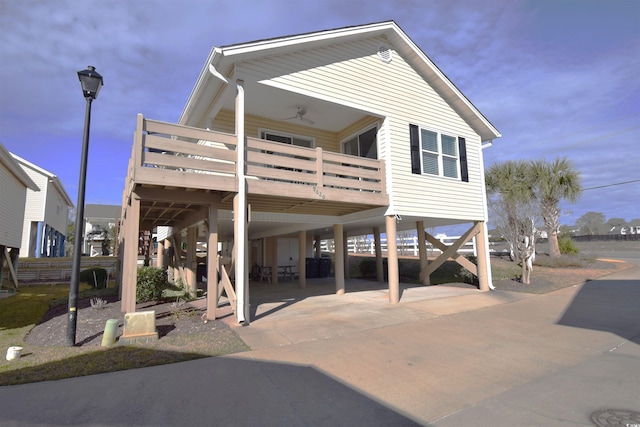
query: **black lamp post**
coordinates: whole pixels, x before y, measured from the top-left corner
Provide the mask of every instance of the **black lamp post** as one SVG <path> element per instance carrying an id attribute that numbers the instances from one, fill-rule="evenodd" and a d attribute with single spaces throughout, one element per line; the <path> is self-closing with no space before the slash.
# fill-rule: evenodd
<path id="1" fill-rule="evenodd" d="M 101 75 L 95 71 L 95 67 L 89 65 L 88 68 L 77 73 L 79 78 L 84 96 L 86 100 L 86 107 L 84 131 L 78 191 L 74 245 L 71 279 L 68 306 L 68 318 L 66 342 L 68 346 L 75 346 L 77 318 L 77 299 L 78 295 L 84 225 L 84 207 L 86 176 L 91 109 L 92 102 L 97 96 L 103 83 L 103 79 Z"/>

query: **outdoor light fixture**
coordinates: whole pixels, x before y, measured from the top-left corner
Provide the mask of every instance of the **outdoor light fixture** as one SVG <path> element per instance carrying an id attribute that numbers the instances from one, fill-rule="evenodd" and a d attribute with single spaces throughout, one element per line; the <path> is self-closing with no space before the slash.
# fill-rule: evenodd
<path id="1" fill-rule="evenodd" d="M 95 71 L 95 67 L 89 65 L 88 68 L 77 73 L 80 81 L 83 93 L 86 98 L 96 99 L 103 83 L 103 79 L 101 75 Z"/>
<path id="2" fill-rule="evenodd" d="M 77 319 L 77 301 L 79 286 L 79 279 L 81 263 L 82 247 L 84 227 L 84 205 L 89 136 L 91 109 L 91 103 L 97 96 L 103 83 L 103 79 L 101 75 L 95 71 L 95 67 L 89 65 L 88 68 L 77 73 L 81 84 L 83 95 L 86 100 L 86 107 L 85 120 L 78 190 L 74 244 L 70 289 L 69 292 L 66 345 L 75 347 Z"/>

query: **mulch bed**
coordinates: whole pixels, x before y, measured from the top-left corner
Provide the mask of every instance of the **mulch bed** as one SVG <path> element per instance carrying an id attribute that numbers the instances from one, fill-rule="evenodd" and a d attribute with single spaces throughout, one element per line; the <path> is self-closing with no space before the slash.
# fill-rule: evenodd
<path id="1" fill-rule="evenodd" d="M 148 303 L 137 305 L 137 311 L 156 310 L 156 328 L 160 338 L 175 335 L 217 331 L 230 328 L 227 324 L 220 320 L 210 321 L 205 322 L 203 318 L 204 311 L 196 309 L 187 304 L 178 306 L 174 303 Z M 90 298 L 78 300 L 78 314 L 76 330 L 76 344 L 82 346 L 100 346 L 106 321 L 110 319 L 119 319 L 119 328 L 117 336 L 121 336 L 124 320 L 124 314 L 121 310 L 121 304 L 117 297 L 103 297 L 107 303 L 102 309 L 92 308 Z M 66 305 L 52 307 L 45 315 L 38 325 L 33 328 L 25 338 L 26 343 L 39 346 L 66 346 L 66 336 L 68 319 L 67 315 L 68 309 Z"/>

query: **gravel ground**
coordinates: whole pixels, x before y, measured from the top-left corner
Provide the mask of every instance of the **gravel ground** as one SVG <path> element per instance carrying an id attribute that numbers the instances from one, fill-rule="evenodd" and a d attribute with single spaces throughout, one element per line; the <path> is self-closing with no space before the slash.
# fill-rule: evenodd
<path id="1" fill-rule="evenodd" d="M 157 303 L 137 304 L 137 310 L 156 310 L 156 327 L 161 340 L 166 337 L 174 337 L 180 335 L 201 333 L 214 334 L 226 330 L 230 330 L 229 326 L 220 320 L 204 322 L 203 317 L 204 311 L 198 310 L 185 304 L 177 307 L 174 303 Z M 78 307 L 78 317 L 76 331 L 76 341 L 79 346 L 100 346 L 106 321 L 110 319 L 119 319 L 119 325 L 118 336 L 122 335 L 124 316 L 120 309 L 120 303 L 116 297 L 103 298 L 107 303 L 104 308 L 98 309 L 91 306 L 90 299 L 79 300 Z M 48 311 L 39 324 L 34 327 L 25 339 L 26 343 L 39 346 L 64 346 L 66 342 L 67 306 L 63 305 L 55 307 Z"/>

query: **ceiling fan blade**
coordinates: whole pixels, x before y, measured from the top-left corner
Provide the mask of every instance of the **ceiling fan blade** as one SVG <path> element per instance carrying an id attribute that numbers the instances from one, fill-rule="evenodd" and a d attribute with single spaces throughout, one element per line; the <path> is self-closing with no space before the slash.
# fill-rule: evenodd
<path id="1" fill-rule="evenodd" d="M 314 125 L 315 123 L 314 121 L 309 119 L 302 116 L 299 116 L 300 120 L 310 125 Z"/>

